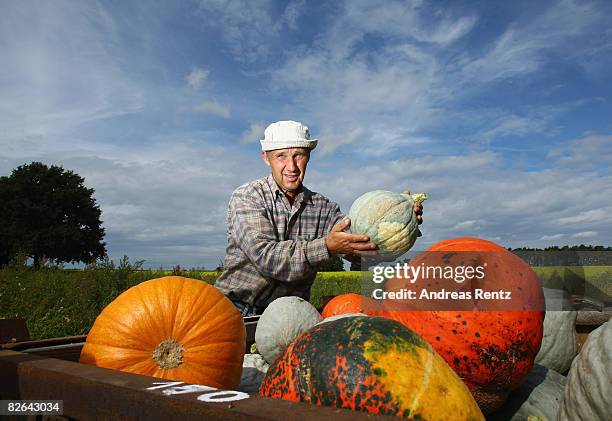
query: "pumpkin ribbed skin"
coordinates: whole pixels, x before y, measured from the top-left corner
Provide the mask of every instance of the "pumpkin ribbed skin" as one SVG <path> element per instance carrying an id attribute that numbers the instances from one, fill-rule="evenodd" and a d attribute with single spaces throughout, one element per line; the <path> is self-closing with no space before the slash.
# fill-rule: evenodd
<path id="1" fill-rule="evenodd" d="M 500 409 L 493 414 L 492 419 L 499 421 L 526 421 L 531 417 L 551 421 L 556 421 L 566 381 L 564 376 L 539 364 L 535 364 L 527 379 L 515 390 L 509 395 L 508 399 Z"/>
<path id="2" fill-rule="evenodd" d="M 575 328 L 577 313 L 576 311 L 547 311 L 544 322 L 544 334 L 542 344 L 535 361 L 540 364 L 561 373 L 565 373 L 569 369 L 574 358 L 578 353 L 578 343 Z"/>
<path id="3" fill-rule="evenodd" d="M 375 301 L 367 297 L 357 294 L 351 293 L 347 293 L 335 297 L 327 303 L 322 312 L 322 317 L 324 318 L 349 313 L 359 313 L 365 310 L 375 308 Z"/>
<path id="4" fill-rule="evenodd" d="M 363 234 L 368 236 L 371 242 L 377 244 L 379 253 L 384 259 L 392 260 L 403 254 L 411 248 L 416 240 L 418 229 L 418 222 L 413 209 L 413 198 L 407 194 L 400 194 L 388 191 L 377 190 L 366 193 L 355 200 L 350 209 L 349 216 L 351 223 L 351 232 L 355 234 Z"/>
<path id="5" fill-rule="evenodd" d="M 88 335 L 81 353 L 80 362 L 87 364 L 150 376 L 227 389 L 234 389 L 239 385 L 246 340 L 245 326 L 242 317 L 231 301 L 215 288 L 201 281 L 175 276 L 169 276 L 144 282 L 133 287 L 121 294 L 101 312 Z"/>
<path id="6" fill-rule="evenodd" d="M 383 306 L 383 310 L 375 314 L 396 320 L 413 330 L 427 340 L 466 383 L 484 413 L 491 413 L 503 403 L 509 393 L 523 382 L 531 370 L 542 339 L 544 312 L 544 300 L 539 280 L 534 271 L 521 259 L 497 244 L 484 240 L 472 238 L 457 238 L 440 242 L 412 260 L 411 264 L 417 266 L 423 263 L 427 266 L 461 265 L 466 255 L 456 252 L 494 252 L 477 254 L 487 265 L 486 278 L 496 286 L 512 292 L 512 297 L 524 299 L 526 311 L 479 311 L 475 301 L 473 309 L 462 307 L 460 311 L 442 311 L 426 310 L 423 303 L 419 303 L 421 310 L 416 311 L 408 305 L 404 310 L 395 303 Z M 426 289 L 433 280 L 418 278 L 414 284 Z M 391 287 L 397 289 L 401 286 L 395 279 Z"/>
<path id="7" fill-rule="evenodd" d="M 297 401 L 375 413 L 432 420 L 484 420 L 483 416 L 467 388 L 430 345 L 416 334 L 395 321 L 376 317 L 350 317 L 323 323 L 305 333 L 290 344 L 283 355 L 270 366 L 260 390 L 262 396 Z"/>
<path id="8" fill-rule="evenodd" d="M 578 356 L 573 361 L 567 379 L 558 417 L 558 421 L 577 421 L 612 420 L 612 319 L 600 326 L 589 334 Z"/>
<path id="9" fill-rule="evenodd" d="M 307 301 L 299 297 L 293 296 L 279 297 L 271 303 L 264 311 L 258 320 L 255 336 L 256 345 L 258 351 L 268 363 L 272 363 L 277 356 L 298 336 L 312 327 L 323 319 L 314 306 Z"/>

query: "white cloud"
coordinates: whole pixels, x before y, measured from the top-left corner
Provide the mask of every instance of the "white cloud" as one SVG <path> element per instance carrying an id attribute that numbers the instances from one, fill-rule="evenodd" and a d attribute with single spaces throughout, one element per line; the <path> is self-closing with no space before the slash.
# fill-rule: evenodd
<path id="1" fill-rule="evenodd" d="M 277 5 L 269 0 L 236 0 L 230 1 L 212 0 L 202 0 L 199 4 L 204 25 L 219 31 L 227 47 L 236 61 L 249 64 L 258 61 L 264 61 L 269 57 L 271 50 L 278 42 L 283 29 L 287 28 L 293 31 L 298 30 L 298 21 L 305 8 L 305 0 L 290 1 L 280 14 L 275 10 Z"/>
<path id="2" fill-rule="evenodd" d="M 287 5 L 283 13 L 281 21 L 282 25 L 286 25 L 289 29 L 294 31 L 298 29 L 298 21 L 304 11 L 306 2 L 303 0 L 299 0 L 295 1 L 290 1 Z"/>
<path id="3" fill-rule="evenodd" d="M 608 199 L 612 196 L 612 178 L 608 175 L 576 171 L 569 167 L 524 171 L 517 168 L 505 169 L 499 155 L 491 152 L 480 152 L 461 155 L 452 155 L 411 158 L 406 157 L 345 163 L 335 162 L 336 171 L 332 173 L 318 166 L 315 155 L 306 178 L 306 185 L 327 195 L 340 204 L 343 210 L 348 211 L 353 200 L 365 192 L 378 189 L 402 191 L 408 188 L 413 192 L 425 191 L 429 198 L 424 204 L 424 223 L 421 228 L 423 234 L 416 246 L 420 249 L 443 239 L 459 236 L 472 236 L 494 240 L 505 246 L 517 247 L 522 246 L 542 247 L 550 245 L 576 244 L 578 238 L 588 238 L 592 244 L 608 244 L 612 234 L 612 208 Z"/>
<path id="4" fill-rule="evenodd" d="M 548 157 L 554 160 L 559 165 L 585 170 L 592 170 L 601 166 L 609 170 L 609 165 L 612 160 L 612 135 L 590 134 L 580 138 L 566 141 L 563 145 L 552 148 L 549 152 Z"/>
<path id="5" fill-rule="evenodd" d="M 456 41 L 471 32 L 478 20 L 476 16 L 462 16 L 455 20 L 451 19 L 441 23 L 430 36 L 430 40 L 435 43 L 442 44 L 449 44 Z"/>
<path id="6" fill-rule="evenodd" d="M 473 139 L 486 142 L 490 142 L 506 136 L 525 137 L 537 135 L 542 138 L 551 138 L 563 132 L 563 118 L 565 114 L 575 112 L 581 108 L 595 103 L 598 99 L 582 99 L 572 101 L 558 102 L 551 105 L 526 105 L 521 112 L 512 112 L 498 107 L 480 110 L 476 114 L 473 109 L 466 112 L 453 113 L 452 119 L 460 120 L 473 129 L 475 133 Z M 552 152 L 549 156 L 553 156 Z"/>
<path id="7" fill-rule="evenodd" d="M 490 127 L 484 129 L 478 136 L 480 138 L 486 141 L 490 141 L 503 136 L 524 136 L 528 134 L 541 133 L 546 132 L 551 123 L 552 116 L 547 116 L 547 118 L 539 118 L 531 116 L 524 116 L 508 113 L 501 113 L 498 117 L 485 123 Z"/>
<path id="8" fill-rule="evenodd" d="M 330 152 L 349 141 L 356 146 L 365 142 L 371 144 L 381 139 L 399 138 L 396 133 L 409 134 L 433 121 L 436 117 L 432 109 L 432 102 L 438 66 L 432 56 L 408 45 L 385 47 L 371 54 L 345 58 L 334 50 L 321 49 L 305 54 L 299 51 L 290 54 L 285 65 L 273 72 L 274 85 L 278 90 L 295 94 L 294 104 L 307 112 L 309 121 L 317 121 L 318 132 L 330 135 L 323 150 Z M 384 134 L 390 127 L 394 127 L 392 133 Z M 384 144 L 377 151 L 385 150 Z"/>
<path id="9" fill-rule="evenodd" d="M 144 103 L 144 88 L 138 81 L 130 76 L 130 70 L 125 68 L 119 51 L 114 48 L 113 40 L 116 36 L 116 27 L 113 18 L 100 7 L 90 3 L 59 1 L 54 3 L 40 2 L 35 4 L 22 3 L 4 3 L 0 17 L 0 48 L 3 57 L 0 69 L 0 80 L 2 91 L 0 98 L 0 124 L 3 128 L 3 136 L 16 141 L 25 137 L 33 137 L 73 130 L 86 123 L 141 111 Z"/>
<path id="10" fill-rule="evenodd" d="M 462 48 L 481 22 L 475 13 L 442 11 L 433 3 L 348 1 L 325 20 L 314 42 L 284 49 L 283 30 L 299 31 L 306 2 L 290 2 L 284 9 L 269 1 L 205 1 L 200 15 L 224 40 L 207 33 L 211 40 L 227 47 L 241 64 L 273 58 L 273 65 L 264 70 L 252 65 L 258 88 L 239 97 L 215 93 L 221 102 L 197 96 L 183 108 L 186 87 L 196 90 L 205 86 L 210 69 L 196 68 L 181 82 L 192 61 L 171 66 L 150 57 L 160 53 L 155 37 L 144 33 L 156 22 L 146 19 L 127 25 L 113 10 L 78 2 L 37 3 L 37 8 L 5 5 L 0 16 L 0 49 L 4 55 L 0 73 L 0 169 L 4 175 L 16 166 L 35 159 L 62 164 L 84 176 L 101 204 L 111 254 L 147 259 L 149 264 L 216 265 L 224 255 L 227 199 L 235 187 L 268 172 L 257 155 L 244 156 L 218 139 L 239 138 L 252 151 L 271 114 L 298 115 L 321 141 L 310 162 L 305 184 L 339 202 L 345 212 L 358 195 L 373 189 L 425 191 L 428 195 L 419 247 L 456 235 L 472 235 L 495 240 L 509 246 L 544 246 L 588 238 L 592 243 L 608 244 L 612 234 L 612 182 L 609 171 L 612 135 L 592 133 L 556 144 L 540 169 L 507 168 L 504 154 L 452 143 L 434 130 L 459 125 L 475 141 L 491 141 L 507 135 L 544 137 L 562 127 L 564 114 L 580 105 L 569 102 L 552 106 L 520 105 L 509 110 L 480 99 L 481 93 L 495 93 L 492 84 L 543 70 L 552 54 L 562 58 L 567 54 L 601 54 L 611 32 L 598 33 L 605 14 L 596 15 L 588 4 L 565 2 L 550 6 L 543 14 L 524 14 L 493 40 L 482 37 L 483 49 Z M 195 131 L 189 119 L 203 119 L 193 111 L 234 119 L 218 121 L 217 133 Z M 141 77 L 154 69 L 177 85 L 162 87 Z M 107 118 L 110 124 L 79 130 L 84 124 Z M 143 126 L 131 123 L 135 113 L 142 113 Z M 262 108 L 245 112 L 245 104 L 260 104 Z M 601 34 L 592 43 L 583 41 L 591 34 Z M 240 134 L 245 121 L 253 122 Z"/>
<path id="11" fill-rule="evenodd" d="M 388 36 L 397 36 L 407 39 L 412 39 L 422 42 L 437 44 L 448 44 L 456 41 L 471 31 L 478 20 L 475 15 L 457 16 L 449 15 L 446 11 L 438 10 L 436 6 L 418 2 L 409 3 L 395 0 L 388 1 L 384 0 L 375 1 L 369 0 L 351 0 L 344 3 L 344 14 L 338 17 L 337 23 L 333 29 L 339 38 L 348 33 L 352 34 L 351 40 L 357 40 L 367 33 L 381 34 Z"/>
<path id="12" fill-rule="evenodd" d="M 354 149 L 386 139 L 376 151 L 387 150 L 391 153 L 402 147 L 411 148 L 415 141 L 432 140 L 421 133 L 433 128 L 457 125 L 456 116 L 461 117 L 467 143 L 490 142 L 505 136 L 527 137 L 537 135 L 547 138 L 558 135 L 563 128 L 562 115 L 581 105 L 581 100 L 549 105 L 517 105 L 510 109 L 502 109 L 503 100 L 493 109 L 486 103 L 471 101 L 475 97 L 490 92 L 491 84 L 542 70 L 554 56 L 558 58 L 580 53 L 584 46 L 607 42 L 604 35 L 600 41 L 592 39 L 593 28 L 604 28 L 603 14 L 591 4 L 566 1 L 547 6 L 538 13 L 525 13 L 512 21 L 498 37 L 476 50 L 458 48 L 456 44 L 475 30 L 480 18 L 473 12 L 458 13 L 439 9 L 431 4 L 388 1 L 383 2 L 356 0 L 344 3 L 315 43 L 288 50 L 284 65 L 272 67 L 272 87 L 279 93 L 294 93 L 293 107 L 306 113 L 323 134 L 332 134 L 324 150 L 335 151 L 343 144 L 333 134 L 363 130 L 359 140 L 350 145 Z M 571 60 L 581 61 L 579 56 Z"/>
<path id="13" fill-rule="evenodd" d="M 259 142 L 259 140 L 263 139 L 264 135 L 265 127 L 264 123 L 260 122 L 254 122 L 256 123 L 251 123 L 249 129 L 243 132 L 240 139 L 242 144 L 254 143 Z"/>
<path id="14" fill-rule="evenodd" d="M 362 138 L 364 131 L 361 127 L 356 127 L 345 133 L 323 133 L 319 136 L 318 134 L 319 141 L 317 145 L 318 150 L 323 156 L 331 154 L 341 147 L 351 147 L 351 145 L 357 142 Z"/>
<path id="15" fill-rule="evenodd" d="M 415 135 L 417 131 L 443 120 L 438 105 L 450 96 L 443 65 L 439 61 L 439 53 L 472 31 L 478 20 L 474 14 L 456 16 L 429 6 L 393 1 L 376 2 L 368 1 L 351 1 L 345 3 L 315 44 L 289 50 L 285 64 L 272 70 L 272 86 L 279 92 L 295 93 L 293 104 L 309 115 L 309 121 L 316 121 L 322 138 L 326 139 L 322 148 L 324 155 L 350 143 L 352 150 L 361 150 L 365 153 L 378 155 L 430 141 L 425 136 Z M 368 37 L 380 37 L 384 40 L 378 48 L 370 48 L 363 42 Z"/>
<path id="16" fill-rule="evenodd" d="M 55 151 L 44 149 L 44 145 L 38 145 L 46 164 L 60 164 L 84 177 L 86 185 L 95 189 L 95 197 L 102 210 L 102 218 L 110 255 L 116 259 L 127 253 L 132 259 L 146 259 L 148 266 L 179 264 L 186 266 L 203 265 L 214 268 L 223 257 L 226 244 L 226 219 L 227 205 L 231 192 L 242 183 L 266 174 L 267 169 L 257 156 L 245 156 L 236 151 L 213 145 L 203 136 L 195 136 L 198 141 L 187 139 L 179 134 L 157 140 L 145 147 L 127 144 L 117 148 L 102 148 L 97 144 L 84 144 L 77 150 L 56 148 L 64 141 L 58 139 Z M 8 173 L 10 169 L 30 160 L 36 150 L 30 150 L 19 156 L 0 159 L 0 174 Z M 228 171 L 228 164 L 233 168 L 253 168 L 249 173 Z"/>
<path id="17" fill-rule="evenodd" d="M 540 240 L 547 241 L 554 240 L 558 240 L 564 237 L 566 235 L 562 234 L 556 234 L 552 235 L 543 235 L 540 239 Z"/>
<path id="18" fill-rule="evenodd" d="M 199 104 L 193 107 L 193 110 L 197 112 L 202 112 L 214 115 L 225 118 L 230 118 L 231 114 L 229 106 L 221 104 L 215 101 L 204 101 Z"/>
<path id="19" fill-rule="evenodd" d="M 573 238 L 592 238 L 597 236 L 597 232 L 593 231 L 583 231 L 585 232 L 580 232 L 576 233 L 571 236 Z"/>
<path id="20" fill-rule="evenodd" d="M 189 73 L 186 77 L 187 85 L 192 89 L 197 90 L 201 87 L 202 83 L 206 80 L 210 72 L 206 69 L 202 68 L 196 68 Z"/>
<path id="21" fill-rule="evenodd" d="M 454 229 L 457 230 L 478 229 L 478 221 L 474 220 L 467 220 L 459 223 L 454 226 Z"/>
<path id="22" fill-rule="evenodd" d="M 575 215 L 559 218 L 558 221 L 561 224 L 572 224 L 581 223 L 598 222 L 607 221 L 612 222 L 612 206 L 607 209 L 592 209 L 580 212 Z"/>
<path id="23" fill-rule="evenodd" d="M 566 51 L 562 54 L 571 55 L 575 59 L 584 54 L 583 50 L 584 40 L 590 45 L 600 42 L 608 42 L 603 36 L 601 40 L 594 40 L 589 31 L 596 26 L 605 24 L 605 18 L 593 3 L 568 0 L 562 0 L 552 4 L 542 13 L 514 22 L 510 26 L 498 39 L 490 50 L 482 56 L 474 59 L 466 58 L 462 72 L 466 82 L 479 84 L 493 82 L 535 72 L 545 65 L 549 54 Z"/>
<path id="24" fill-rule="evenodd" d="M 355 147 L 356 151 L 365 156 L 376 158 L 392 155 L 397 151 L 415 151 L 425 149 L 431 145 L 433 141 L 426 137 L 421 137 L 391 129 L 382 129 L 378 131 L 370 132 L 368 143 Z"/>
<path id="25" fill-rule="evenodd" d="M 379 160 L 371 159 L 359 163 L 313 155 L 304 184 L 336 201 L 346 213 L 353 200 L 361 194 L 374 189 L 424 191 L 430 197 L 424 204 L 423 235 L 415 247 L 421 249 L 440 240 L 461 235 L 491 239 L 508 247 L 573 244 L 584 237 L 594 244 L 606 244 L 612 236 L 609 199 L 612 195 L 612 179 L 574 171 L 566 167 L 530 172 L 514 171 L 510 173 L 503 169 L 498 155 L 489 151 L 462 155 L 387 158 Z M 143 147 L 137 145 L 105 146 L 95 143 L 80 143 L 78 149 L 70 149 L 71 139 L 52 139 L 31 145 L 26 152 L 0 158 L 0 170 L 4 173 L 34 156 L 44 156 L 47 163 L 59 163 L 85 177 L 87 186 L 95 188 L 97 201 L 101 205 L 110 253 L 115 259 L 126 253 L 133 259 L 146 259 L 148 265 L 216 266 L 223 256 L 226 243 L 226 207 L 231 191 L 239 185 L 266 174 L 268 170 L 257 155 L 245 156 L 230 148 L 216 146 L 200 134 L 191 134 L 187 137 L 180 135 L 164 136 Z M 253 168 L 247 172 L 228 171 L 228 163 L 233 168 Z"/>

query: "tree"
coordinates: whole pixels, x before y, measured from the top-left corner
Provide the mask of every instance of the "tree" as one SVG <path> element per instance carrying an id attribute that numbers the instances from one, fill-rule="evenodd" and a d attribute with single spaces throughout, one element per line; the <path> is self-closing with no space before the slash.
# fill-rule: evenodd
<path id="1" fill-rule="evenodd" d="M 342 260 L 339 256 L 335 255 L 329 259 L 323 262 L 320 266 L 319 270 L 322 271 L 344 271 L 344 265 Z"/>
<path id="2" fill-rule="evenodd" d="M 351 263 L 349 271 L 361 271 L 362 269 L 362 264 L 361 259 L 358 259 L 356 258 L 350 261 Z"/>
<path id="3" fill-rule="evenodd" d="M 104 232 L 100 219 L 101 212 L 93 196 L 94 190 L 85 187 L 83 178 L 69 170 L 65 170 L 60 166 L 47 166 L 39 162 L 34 162 L 14 169 L 11 175 L 0 177 L 0 265 L 6 264 L 13 258 L 20 255 L 32 258 L 35 266 L 46 260 L 58 262 L 78 262 L 91 263 L 107 254 L 103 240 Z"/>

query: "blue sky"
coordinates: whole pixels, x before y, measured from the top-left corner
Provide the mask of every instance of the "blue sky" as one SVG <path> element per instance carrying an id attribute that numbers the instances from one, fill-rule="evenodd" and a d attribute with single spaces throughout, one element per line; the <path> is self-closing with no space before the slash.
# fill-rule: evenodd
<path id="1" fill-rule="evenodd" d="M 223 257 L 226 241 L 225 213 L 231 190 L 268 172 L 260 158 L 258 140 L 269 122 L 286 119 L 302 120 L 320 140 L 308 168 L 305 185 L 337 201 L 346 212 L 356 197 L 373 189 L 427 191 L 423 234 L 415 248 L 423 248 L 447 237 L 472 236 L 490 239 L 506 246 L 541 246 L 585 243 L 610 245 L 612 234 L 612 26 L 610 1 L 418 2 L 355 0 L 345 1 L 234 1 L 53 1 L 0 2 L 0 174 L 7 175 L 16 166 L 36 160 L 49 164 L 59 164 L 84 176 L 102 209 L 109 255 L 145 259 L 148 266 L 216 266 Z"/>

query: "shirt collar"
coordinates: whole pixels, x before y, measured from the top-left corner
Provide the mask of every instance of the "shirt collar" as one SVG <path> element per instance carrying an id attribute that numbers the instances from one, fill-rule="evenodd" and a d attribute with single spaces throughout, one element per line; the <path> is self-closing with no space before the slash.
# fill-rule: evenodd
<path id="1" fill-rule="evenodd" d="M 296 201 L 300 201 L 304 203 L 314 204 L 313 199 L 313 192 L 306 187 L 302 183 L 302 190 L 296 197 Z M 276 198 L 280 195 L 284 195 L 284 193 L 273 178 L 271 174 L 266 177 L 268 185 Z"/>

